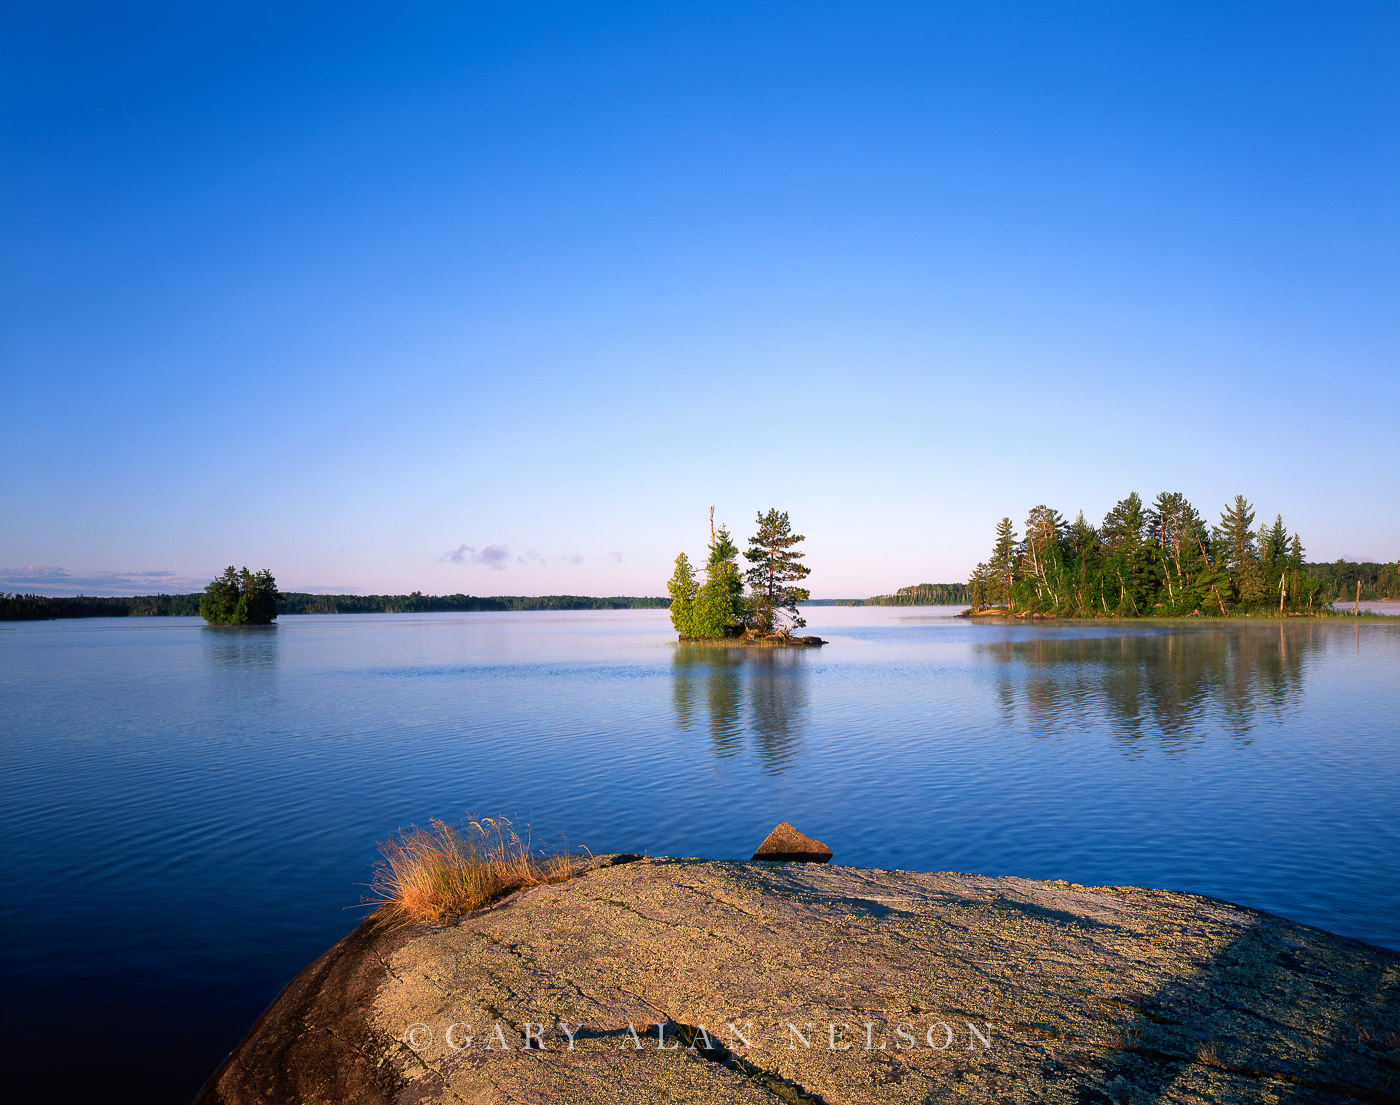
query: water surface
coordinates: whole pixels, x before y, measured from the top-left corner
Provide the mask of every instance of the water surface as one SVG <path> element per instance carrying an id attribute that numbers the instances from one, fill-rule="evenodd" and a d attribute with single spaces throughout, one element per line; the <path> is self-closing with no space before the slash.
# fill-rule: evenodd
<path id="1" fill-rule="evenodd" d="M 9 866 L 0 912 L 7 1033 L 12 1049 L 78 1087 L 84 1077 L 144 1082 L 151 1101 L 185 1101 L 287 979 L 355 924 L 378 842 L 408 823 L 507 812 L 541 838 L 607 851 L 742 858 L 783 818 L 831 845 L 840 863 L 1166 887 L 1215 895 L 1400 949 L 1400 701 L 1400 624 L 994 625 L 952 620 L 950 609 L 812 608 L 808 628 L 832 641 L 824 650 L 727 650 L 674 644 L 665 612 L 284 616 L 274 628 L 212 628 L 192 619 L 99 619 L 13 625 L 0 629 L 1 821 Z"/>

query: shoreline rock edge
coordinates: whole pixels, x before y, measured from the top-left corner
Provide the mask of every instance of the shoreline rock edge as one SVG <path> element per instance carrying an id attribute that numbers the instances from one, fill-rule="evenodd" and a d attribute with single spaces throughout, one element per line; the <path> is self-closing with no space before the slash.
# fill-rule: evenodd
<path id="1" fill-rule="evenodd" d="M 1056 1102 L 1400 1102 L 1400 954 L 1219 900 L 1175 892 L 945 873 L 927 874 L 789 863 L 643 859 L 620 865 L 600 864 L 569 882 L 531 888 L 452 925 L 393 927 L 378 913 L 300 972 L 203 1087 L 196 1103 L 505 1101 L 636 1102 Z"/>

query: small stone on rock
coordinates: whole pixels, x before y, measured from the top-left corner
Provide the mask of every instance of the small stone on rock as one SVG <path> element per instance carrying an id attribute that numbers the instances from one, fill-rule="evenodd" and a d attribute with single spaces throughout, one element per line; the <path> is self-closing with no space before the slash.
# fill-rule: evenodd
<path id="1" fill-rule="evenodd" d="M 778 862 L 791 862 L 828 863 L 834 854 L 828 846 L 801 833 L 785 820 L 777 825 L 759 847 L 751 859 Z"/>

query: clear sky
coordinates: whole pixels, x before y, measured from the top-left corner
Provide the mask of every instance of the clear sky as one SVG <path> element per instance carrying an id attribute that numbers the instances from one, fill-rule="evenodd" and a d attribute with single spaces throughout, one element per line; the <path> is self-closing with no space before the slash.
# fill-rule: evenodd
<path id="1" fill-rule="evenodd" d="M 759 509 L 785 508 L 805 539 L 814 597 L 865 596 L 915 582 L 962 580 L 987 552 L 996 520 L 1043 502 L 1096 521 L 1127 492 L 1183 491 L 1212 521 L 1236 491 L 1301 533 L 1312 560 L 1400 558 L 1400 5 L 1385 3 L 821 3 L 75 4 L 5 4 L 0 27 L 0 589 L 111 593 L 196 589 L 226 563 L 272 568 L 284 589 L 498 593 L 662 594 L 677 551 L 703 552 L 710 503 L 743 543 Z"/>

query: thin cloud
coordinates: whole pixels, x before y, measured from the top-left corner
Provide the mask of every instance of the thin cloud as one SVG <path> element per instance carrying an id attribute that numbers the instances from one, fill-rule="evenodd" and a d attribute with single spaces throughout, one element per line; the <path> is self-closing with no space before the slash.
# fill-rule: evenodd
<path id="1" fill-rule="evenodd" d="M 74 575 L 61 566 L 29 566 L 0 568 L 0 590 L 34 593 L 57 597 L 77 595 L 110 596 L 189 593 L 201 590 L 209 579 L 184 576 L 169 570 L 99 571 L 84 575 Z"/>
<path id="2" fill-rule="evenodd" d="M 489 567 L 495 570 L 502 570 L 507 567 L 510 557 L 509 550 L 503 545 L 489 545 L 479 550 L 472 546 L 463 544 L 455 549 L 444 552 L 438 561 Z"/>
<path id="3" fill-rule="evenodd" d="M 534 547 L 513 556 L 506 545 L 493 544 L 480 549 L 464 544 L 445 552 L 438 558 L 440 562 L 488 567 L 497 570 L 504 570 L 512 563 L 525 567 L 547 568 L 552 565 L 558 565 L 578 567 L 586 563 L 588 558 L 582 553 L 558 553 L 547 556 Z M 614 562 L 620 561 L 621 553 L 613 555 Z"/>

